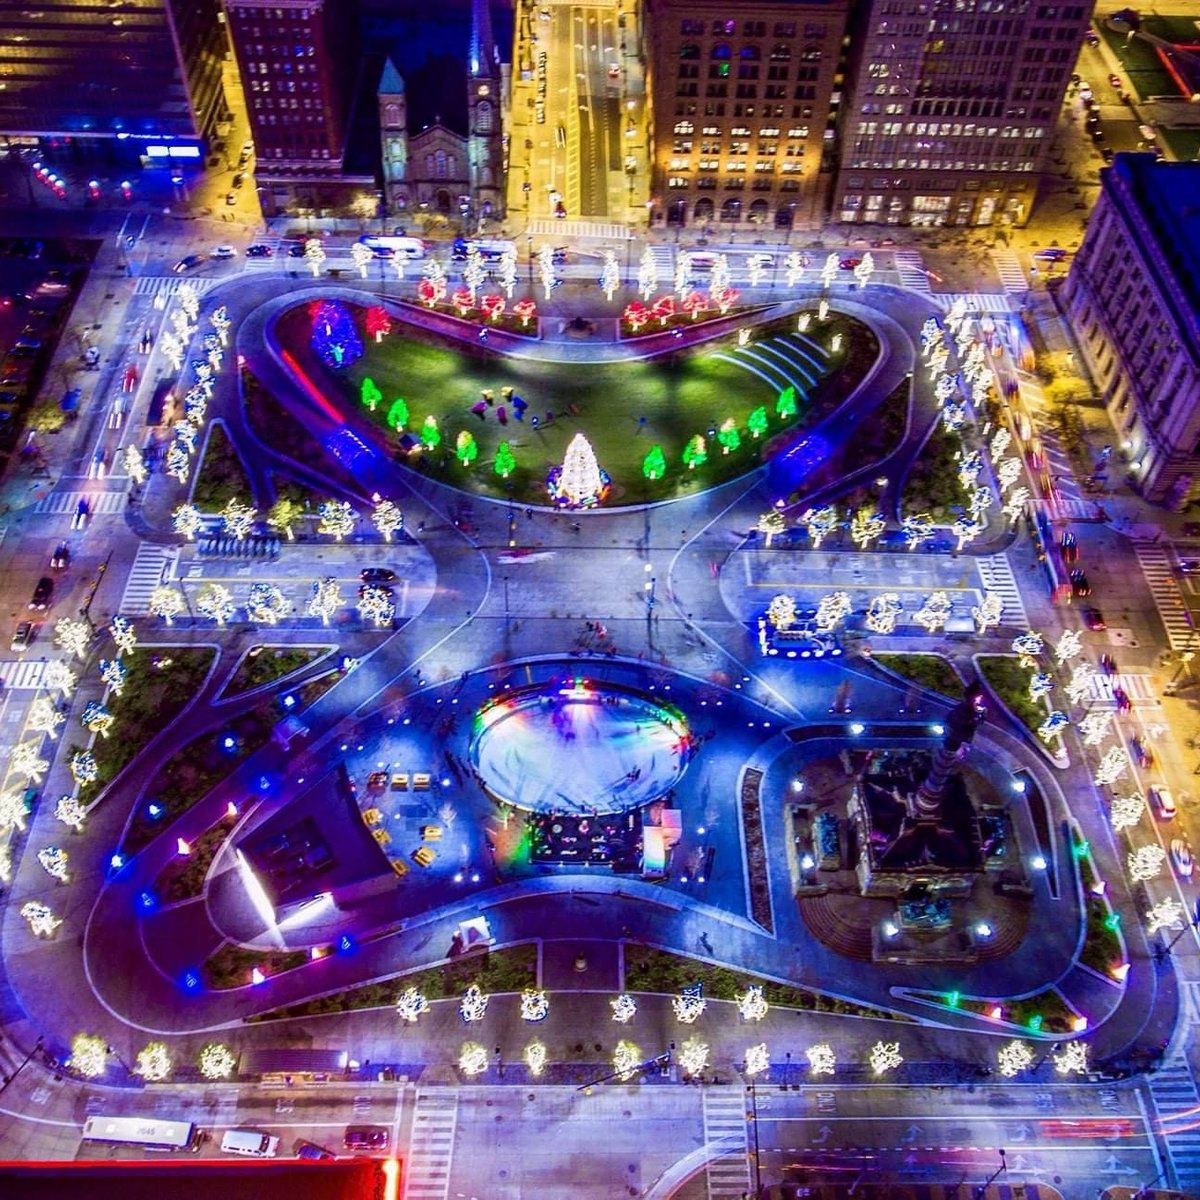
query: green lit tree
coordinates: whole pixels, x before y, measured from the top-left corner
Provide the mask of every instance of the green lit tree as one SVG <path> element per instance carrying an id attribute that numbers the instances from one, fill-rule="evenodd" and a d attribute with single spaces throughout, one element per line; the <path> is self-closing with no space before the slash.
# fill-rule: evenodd
<path id="1" fill-rule="evenodd" d="M 666 469 L 666 463 L 664 454 L 661 446 L 655 445 L 644 457 L 642 465 L 643 474 L 648 480 L 655 481 L 664 477 Z"/>
<path id="2" fill-rule="evenodd" d="M 386 420 L 389 427 L 398 431 L 404 429 L 409 419 L 409 410 L 405 400 L 398 397 L 391 405 L 387 413 Z"/>
<path id="3" fill-rule="evenodd" d="M 469 431 L 463 430 L 457 435 L 455 453 L 462 466 L 469 467 L 477 457 L 479 452 L 476 440 Z"/>
<path id="4" fill-rule="evenodd" d="M 781 419 L 788 420 L 794 417 L 797 412 L 797 400 L 795 388 L 790 385 L 780 392 L 776 405 L 776 412 Z"/>
<path id="5" fill-rule="evenodd" d="M 727 455 L 740 447 L 741 437 L 736 422 L 733 418 L 728 418 L 720 427 L 717 435 L 718 441 L 723 448 L 723 453 Z"/>
<path id="6" fill-rule="evenodd" d="M 752 411 L 747 418 L 747 426 L 753 438 L 759 438 L 768 429 L 768 418 L 765 407 L 760 406 Z"/>
<path id="7" fill-rule="evenodd" d="M 515 459 L 508 442 L 504 440 L 497 448 L 494 466 L 495 473 L 502 479 L 507 479 L 515 468 Z"/>
<path id="8" fill-rule="evenodd" d="M 708 460 L 706 439 L 701 434 L 695 434 L 688 442 L 682 454 L 682 460 L 689 470 L 693 470 Z"/>
<path id="9" fill-rule="evenodd" d="M 383 395 L 371 377 L 364 377 L 361 384 L 361 401 L 371 412 L 375 411 Z"/>
<path id="10" fill-rule="evenodd" d="M 440 444 L 442 437 L 436 418 L 432 415 L 425 417 L 421 433 L 421 440 L 426 449 L 433 450 Z"/>

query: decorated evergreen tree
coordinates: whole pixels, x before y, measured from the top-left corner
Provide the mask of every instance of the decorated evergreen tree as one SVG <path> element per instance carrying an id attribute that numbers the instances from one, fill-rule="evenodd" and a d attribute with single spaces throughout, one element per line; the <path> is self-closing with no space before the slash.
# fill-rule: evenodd
<path id="1" fill-rule="evenodd" d="M 500 443 L 497 449 L 494 466 L 495 473 L 502 479 L 507 479 L 515 468 L 515 459 L 508 442 L 504 441 Z"/>
<path id="2" fill-rule="evenodd" d="M 760 406 L 752 411 L 747 418 L 747 426 L 752 436 L 757 439 L 768 429 L 768 419 L 765 407 Z"/>
<path id="3" fill-rule="evenodd" d="M 655 445 L 644 457 L 642 465 L 643 474 L 648 480 L 655 481 L 661 479 L 665 475 L 666 467 L 665 457 L 661 446 Z"/>
<path id="4" fill-rule="evenodd" d="M 576 433 L 567 449 L 558 483 L 559 492 L 573 505 L 583 504 L 595 499 L 603 489 L 600 469 L 592 446 L 582 434 Z"/>
<path id="5" fill-rule="evenodd" d="M 734 418 L 729 418 L 719 428 L 717 437 L 725 455 L 740 448 L 741 438 Z"/>
<path id="6" fill-rule="evenodd" d="M 371 377 L 365 377 L 362 381 L 360 391 L 362 403 L 373 413 L 382 399 L 382 394 Z"/>
<path id="7" fill-rule="evenodd" d="M 463 467 L 468 467 L 478 456 L 478 446 L 474 437 L 469 431 L 463 430 L 457 435 L 456 444 L 456 455 Z"/>
<path id="8" fill-rule="evenodd" d="M 436 419 L 432 414 L 425 418 L 421 433 L 421 440 L 426 449 L 433 450 L 440 444 L 442 436 Z"/>
<path id="9" fill-rule="evenodd" d="M 682 459 L 690 471 L 708 460 L 706 439 L 698 433 L 689 440 L 683 452 Z"/>
<path id="10" fill-rule="evenodd" d="M 397 398 L 389 408 L 386 419 L 389 427 L 398 431 L 404 429 L 409 419 L 409 411 L 406 401 L 402 398 Z"/>
<path id="11" fill-rule="evenodd" d="M 338 369 L 349 366 L 363 354 L 363 346 L 353 317 L 345 305 L 334 301 L 322 301 L 314 314 L 311 338 L 312 349 L 328 367 Z"/>
<path id="12" fill-rule="evenodd" d="M 794 417 L 797 411 L 797 400 L 794 386 L 789 386 L 780 392 L 776 405 L 776 411 L 781 419 L 788 420 Z"/>

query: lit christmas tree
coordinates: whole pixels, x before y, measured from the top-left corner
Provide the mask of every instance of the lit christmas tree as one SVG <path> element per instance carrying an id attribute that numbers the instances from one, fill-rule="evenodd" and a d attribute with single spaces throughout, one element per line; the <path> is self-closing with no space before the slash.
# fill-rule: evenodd
<path id="1" fill-rule="evenodd" d="M 665 457 L 661 446 L 655 445 L 644 457 L 642 465 L 643 474 L 648 480 L 655 481 L 661 479 L 665 473 L 666 467 Z"/>
<path id="2" fill-rule="evenodd" d="M 548 489 L 552 497 L 560 504 L 573 508 L 594 506 L 606 495 L 611 482 L 607 474 L 600 469 L 592 446 L 582 434 L 576 433 L 569 445 L 562 466 L 551 470 L 548 480 Z"/>
<path id="3" fill-rule="evenodd" d="M 389 408 L 386 419 L 389 427 L 398 431 L 404 429 L 409 419 L 409 410 L 404 398 L 397 398 Z"/>
<path id="4" fill-rule="evenodd" d="M 311 340 L 311 347 L 328 367 L 339 369 L 350 365 L 363 355 L 363 347 L 355 322 L 350 312 L 343 304 L 332 301 L 323 301 L 314 313 Z"/>
<path id="5" fill-rule="evenodd" d="M 506 480 L 515 468 L 515 458 L 507 441 L 500 443 L 497 449 L 494 468 L 496 474 Z"/>

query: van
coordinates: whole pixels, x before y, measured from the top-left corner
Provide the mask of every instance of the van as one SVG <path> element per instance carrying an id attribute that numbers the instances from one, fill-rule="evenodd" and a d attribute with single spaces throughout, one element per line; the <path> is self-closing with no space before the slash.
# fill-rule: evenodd
<path id="1" fill-rule="evenodd" d="M 240 1129 L 230 1129 L 223 1135 L 220 1149 L 225 1153 L 258 1158 L 273 1158 L 277 1156 L 280 1141 L 278 1137 L 266 1134 L 256 1130 Z"/>

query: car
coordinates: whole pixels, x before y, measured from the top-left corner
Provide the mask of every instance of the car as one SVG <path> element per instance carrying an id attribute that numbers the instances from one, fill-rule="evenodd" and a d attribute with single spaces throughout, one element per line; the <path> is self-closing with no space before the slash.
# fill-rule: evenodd
<path id="1" fill-rule="evenodd" d="M 52 600 L 54 589 L 54 580 L 50 577 L 44 576 L 37 582 L 28 606 L 30 610 L 44 611 Z"/>
<path id="2" fill-rule="evenodd" d="M 1088 81 L 1082 80 L 1079 86 L 1079 95 L 1086 104 L 1091 101 L 1093 97 L 1093 91 Z"/>
<path id="3" fill-rule="evenodd" d="M 154 337 L 150 328 L 146 328 L 143 333 L 139 342 L 139 352 L 143 354 L 149 354 L 154 342 Z"/>
<path id="4" fill-rule="evenodd" d="M 1073 594 L 1077 598 L 1085 598 L 1091 594 L 1091 587 L 1090 582 L 1085 572 L 1081 568 L 1076 568 L 1071 571 L 1070 576 Z"/>
<path id="5" fill-rule="evenodd" d="M 1153 752 L 1140 735 L 1135 735 L 1130 738 L 1130 747 L 1133 759 L 1141 768 L 1148 768 L 1153 765 L 1154 759 Z"/>
<path id="6" fill-rule="evenodd" d="M 1153 808 L 1160 820 L 1169 820 L 1175 817 L 1177 810 L 1173 796 L 1169 788 L 1164 785 L 1158 784 L 1147 788 L 1147 795 Z"/>
<path id="7" fill-rule="evenodd" d="M 305 1140 L 300 1140 L 295 1144 L 294 1153 L 296 1158 L 305 1161 L 332 1161 L 336 1159 L 336 1155 L 331 1151 L 313 1142 Z"/>
<path id="8" fill-rule="evenodd" d="M 1187 559 L 1181 559 L 1178 564 L 1178 569 L 1181 573 L 1190 574 L 1200 572 L 1200 559 L 1191 558 Z"/>
<path id="9" fill-rule="evenodd" d="M 129 363 L 123 375 L 122 390 L 127 393 L 135 390 L 139 379 L 139 374 L 137 366 L 133 363 Z"/>
<path id="10" fill-rule="evenodd" d="M 1190 879 L 1194 872 L 1194 859 L 1189 843 L 1182 838 L 1171 839 L 1170 846 L 1170 854 L 1177 873 L 1181 878 Z"/>
<path id="11" fill-rule="evenodd" d="M 89 465 L 89 477 L 103 479 L 107 472 L 107 451 L 102 447 L 95 450 Z"/>
<path id="12" fill-rule="evenodd" d="M 567 211 L 564 202 L 560 200 L 555 202 L 554 211 L 554 216 L 558 219 L 566 219 L 567 215 Z"/>
<path id="13" fill-rule="evenodd" d="M 71 558 L 70 550 L 67 544 L 64 542 L 58 545 L 53 552 L 50 559 L 50 565 L 52 569 L 59 570 L 66 570 L 69 566 Z"/>
<path id="14" fill-rule="evenodd" d="M 19 391 L 7 389 L 0 389 L 0 406 L 12 406 L 20 404 L 24 401 L 26 394 L 25 390 Z"/>
<path id="15" fill-rule="evenodd" d="M 240 189 L 244 184 L 246 176 L 245 176 L 244 172 L 238 172 L 234 177 L 232 181 L 232 187 L 235 189 Z"/>
<path id="16" fill-rule="evenodd" d="M 607 77 L 611 80 L 619 80 L 621 75 L 621 70 L 620 65 L 616 63 L 611 63 L 607 68 Z"/>
<path id="17" fill-rule="evenodd" d="M 1089 606 L 1081 610 L 1081 616 L 1085 626 L 1088 630 L 1096 632 L 1103 631 L 1108 628 L 1102 613 L 1098 608 Z"/>
<path id="18" fill-rule="evenodd" d="M 301 242 L 290 245 L 288 249 L 288 256 L 294 258 L 304 258 L 306 251 L 306 243 Z"/>
<path id="19" fill-rule="evenodd" d="M 231 190 L 226 194 L 225 201 L 226 205 L 231 206 L 236 205 L 237 201 L 237 192 Z"/>
<path id="20" fill-rule="evenodd" d="M 1105 146 L 1100 149 L 1101 156 L 1104 162 L 1111 163 L 1114 156 L 1113 148 Z"/>
<path id="21" fill-rule="evenodd" d="M 360 574 L 361 581 L 366 584 L 384 584 L 393 582 L 396 578 L 396 573 L 392 569 L 380 567 L 363 568 Z"/>
<path id="22" fill-rule="evenodd" d="M 215 247 L 211 254 L 214 259 L 224 260 L 236 258 L 236 249 L 232 245 L 224 244 Z"/>
<path id="23" fill-rule="evenodd" d="M 1111 86 L 1119 90 L 1122 88 L 1122 81 L 1120 76 L 1115 73 L 1110 73 L 1108 76 L 1108 81 Z"/>
<path id="24" fill-rule="evenodd" d="M 1079 553 L 1076 535 L 1067 529 L 1061 534 L 1060 543 L 1063 560 L 1068 564 L 1073 564 L 1078 561 Z"/>
<path id="25" fill-rule="evenodd" d="M 1100 39 L 1098 35 L 1093 29 L 1089 28 L 1085 33 L 1084 38 L 1088 45 L 1094 48 L 1099 45 Z"/>
<path id="26" fill-rule="evenodd" d="M 22 652 L 28 649 L 34 638 L 34 624 L 29 621 L 21 621 L 15 628 L 10 645 L 10 649 L 15 652 Z"/>
<path id="27" fill-rule="evenodd" d="M 246 256 L 253 258 L 267 258 L 272 257 L 274 252 L 271 246 L 263 244 L 255 244 L 247 247 Z"/>
<path id="28" fill-rule="evenodd" d="M 860 265 L 862 259 L 855 257 L 847 257 L 839 261 L 839 269 L 846 271 L 852 271 Z"/>
<path id="29" fill-rule="evenodd" d="M 343 1143 L 346 1149 L 355 1150 L 381 1150 L 387 1147 L 389 1139 L 389 1133 L 387 1128 L 382 1126 L 348 1126 L 345 1131 Z"/>
<path id="30" fill-rule="evenodd" d="M 1131 701 L 1128 695 L 1122 687 L 1117 686 L 1112 688 L 1112 696 L 1118 711 L 1122 713 L 1127 713 L 1131 711 L 1132 705 Z"/>
<path id="31" fill-rule="evenodd" d="M 1200 537 L 1200 522 L 1185 522 L 1182 527 L 1182 532 L 1183 536 L 1193 538 Z"/>
<path id="32" fill-rule="evenodd" d="M 394 248 L 384 245 L 377 245 L 371 248 L 373 256 L 377 259 L 389 260 L 395 258 L 395 252 Z"/>
<path id="33" fill-rule="evenodd" d="M 175 263 L 172 269 L 174 273 L 182 273 L 196 268 L 203 264 L 207 259 L 207 255 L 203 254 L 192 254 L 186 256 Z"/>
<path id="34" fill-rule="evenodd" d="M 241 154 L 248 156 L 254 154 L 254 144 L 252 140 L 248 139 L 242 145 L 241 150 Z"/>
<path id="35" fill-rule="evenodd" d="M 1099 142 L 1104 140 L 1104 130 L 1097 124 L 1092 127 L 1089 131 L 1093 141 Z"/>
<path id="36" fill-rule="evenodd" d="M 71 519 L 71 529 L 81 529 L 85 526 L 90 515 L 90 502 L 85 496 L 78 501 Z"/>
<path id="37" fill-rule="evenodd" d="M 1045 247 L 1034 252 L 1032 257 L 1035 259 L 1053 262 L 1058 262 L 1064 260 L 1068 255 L 1068 251 L 1058 247 Z"/>
<path id="38" fill-rule="evenodd" d="M 1099 656 L 1099 662 L 1100 668 L 1103 674 L 1110 677 L 1117 673 L 1117 668 L 1115 660 L 1111 654 L 1104 653 Z"/>

